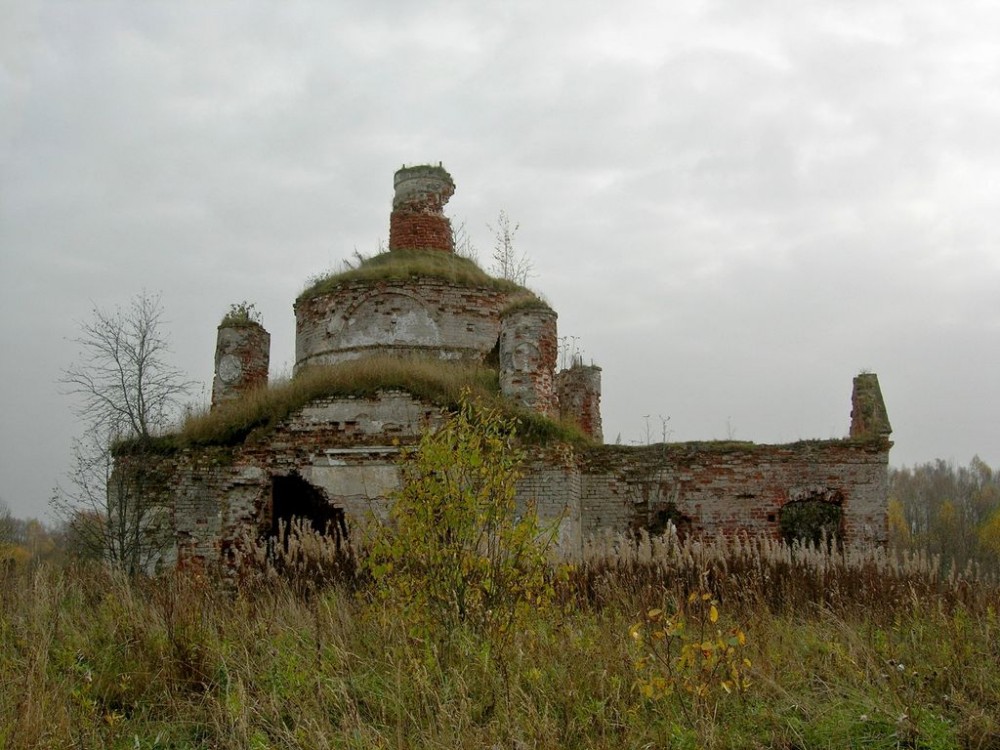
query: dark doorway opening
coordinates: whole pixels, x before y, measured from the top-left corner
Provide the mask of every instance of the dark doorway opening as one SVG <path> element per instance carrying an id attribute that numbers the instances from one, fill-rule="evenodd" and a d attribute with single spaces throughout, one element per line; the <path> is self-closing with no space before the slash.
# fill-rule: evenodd
<path id="1" fill-rule="evenodd" d="M 347 540 L 347 527 L 343 509 L 333 506 L 321 490 L 307 482 L 296 474 L 285 476 L 274 476 L 272 482 L 272 516 L 270 533 L 272 537 L 278 537 L 281 526 L 289 528 L 293 518 L 305 523 L 315 532 L 334 536 L 338 550 Z"/>

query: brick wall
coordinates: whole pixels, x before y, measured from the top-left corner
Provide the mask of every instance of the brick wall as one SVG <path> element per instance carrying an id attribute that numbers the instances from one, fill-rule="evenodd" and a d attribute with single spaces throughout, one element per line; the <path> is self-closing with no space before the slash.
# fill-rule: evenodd
<path id="1" fill-rule="evenodd" d="M 143 456 L 147 477 L 156 477 L 155 485 L 148 481 L 150 497 L 167 511 L 173 544 L 162 556 L 161 564 L 169 567 L 177 562 L 195 567 L 214 566 L 227 562 L 230 548 L 247 533 L 253 536 L 269 531 L 272 519 L 272 485 L 274 476 L 298 475 L 323 492 L 331 504 L 344 510 L 357 522 L 370 510 L 384 510 L 388 492 L 398 480 L 395 464 L 400 445 L 412 444 L 444 417 L 441 409 L 414 400 L 409 395 L 388 391 L 373 399 L 335 398 L 317 400 L 293 415 L 262 442 L 250 441 L 238 447 L 207 447 L 183 450 L 173 454 Z M 118 459 L 118 468 L 128 470 L 129 456 Z"/>
<path id="2" fill-rule="evenodd" d="M 449 252 L 453 251 L 452 230 L 450 220 L 445 217 L 405 210 L 391 212 L 390 219 L 390 234 L 389 249 L 428 249 Z"/>
<path id="3" fill-rule="evenodd" d="M 418 353 L 450 359 L 483 360 L 496 346 L 500 331 L 501 311 L 507 302 L 508 294 L 490 289 L 456 286 L 444 281 L 430 278 L 379 282 L 345 282 L 329 294 L 298 301 L 295 306 L 296 324 L 296 369 L 308 364 L 329 364 L 357 358 L 388 347 L 401 354 Z"/>
<path id="4" fill-rule="evenodd" d="M 651 528 L 666 514 L 682 533 L 707 537 L 748 533 L 778 537 L 781 508 L 791 502 L 812 499 L 841 504 L 843 537 L 848 543 L 885 542 L 889 441 L 847 439 L 778 445 L 731 443 L 683 443 L 638 447 L 604 446 L 576 450 L 563 446 L 532 450 L 517 492 L 519 506 L 534 505 L 543 523 L 557 523 L 559 546 L 568 555 L 578 554 L 587 538 Z M 163 558 L 167 564 L 178 558 L 185 564 L 216 565 L 227 562 L 229 549 L 246 533 L 259 534 L 271 527 L 273 477 L 295 474 L 319 490 L 331 505 L 344 510 L 352 527 L 372 513 L 384 516 L 400 477 L 396 462 L 399 448 L 364 428 L 352 436 L 342 428 L 367 414 L 384 418 L 403 445 L 417 441 L 422 430 L 443 417 L 439 410 L 431 410 L 401 394 L 387 394 L 378 400 L 331 400 L 302 411 L 266 442 L 233 449 L 206 448 L 160 457 L 152 473 L 160 477 L 159 497 L 170 512 L 176 548 Z"/>
<path id="5" fill-rule="evenodd" d="M 577 556 L 582 548 L 581 506 L 581 474 L 571 449 L 561 446 L 553 448 L 534 450 L 524 469 L 524 474 L 517 486 L 517 503 L 519 512 L 529 506 L 535 509 L 543 529 L 550 529 L 553 525 L 558 526 L 555 537 L 559 551 L 571 557 Z"/>
<path id="6" fill-rule="evenodd" d="M 681 443 L 641 447 L 603 446 L 581 452 L 581 515 L 583 536 L 599 534 L 609 528 L 624 530 L 650 527 L 663 512 L 681 521 L 687 533 L 704 536 L 731 535 L 743 531 L 778 536 L 781 507 L 790 502 L 809 499 L 838 500 L 842 505 L 844 539 L 850 542 L 884 542 L 887 537 L 886 514 L 889 441 L 830 440 L 778 445 L 711 443 Z"/>

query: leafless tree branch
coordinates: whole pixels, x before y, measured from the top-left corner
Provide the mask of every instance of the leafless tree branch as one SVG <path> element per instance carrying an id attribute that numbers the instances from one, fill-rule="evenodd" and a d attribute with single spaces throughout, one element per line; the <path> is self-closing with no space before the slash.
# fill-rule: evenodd
<path id="1" fill-rule="evenodd" d="M 155 531 L 164 514 L 150 489 L 149 462 L 143 458 L 151 439 L 167 427 L 192 383 L 167 362 L 168 342 L 161 329 L 162 313 L 159 297 L 142 292 L 126 307 L 108 311 L 95 308 L 89 321 L 80 325 L 80 336 L 74 340 L 81 349 L 77 361 L 65 370 L 60 382 L 67 387 L 67 393 L 77 397 L 76 413 L 86 424 L 85 436 L 75 441 L 72 468 L 68 476 L 69 489 L 56 488 L 52 501 L 53 508 L 65 519 L 77 545 L 100 555 L 132 573 L 139 572 L 156 552 Z M 116 459 L 113 448 L 127 439 L 137 447 Z"/>
<path id="2" fill-rule="evenodd" d="M 493 272 L 498 276 L 521 285 L 525 285 L 533 270 L 533 266 L 526 253 L 518 253 L 514 245 L 514 238 L 520 226 L 516 223 L 512 224 L 507 211 L 501 210 L 498 215 L 496 226 L 487 224 L 488 228 L 494 233 L 495 239 L 493 258 Z"/>

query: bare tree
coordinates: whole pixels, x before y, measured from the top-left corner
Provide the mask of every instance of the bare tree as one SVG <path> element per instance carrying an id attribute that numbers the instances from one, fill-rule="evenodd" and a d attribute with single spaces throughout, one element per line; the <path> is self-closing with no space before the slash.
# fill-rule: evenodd
<path id="1" fill-rule="evenodd" d="M 90 425 L 114 439 L 136 438 L 146 440 L 165 427 L 176 412 L 181 397 L 188 392 L 192 384 L 184 380 L 181 371 L 168 364 L 164 358 L 169 350 L 167 338 L 160 329 L 162 312 L 159 296 L 142 292 L 133 299 L 127 308 L 118 307 L 112 312 L 94 308 L 91 321 L 81 324 L 80 336 L 74 340 L 81 348 L 78 361 L 66 369 L 60 382 L 69 387 L 67 392 L 80 398 L 77 414 Z"/>
<path id="2" fill-rule="evenodd" d="M 76 412 L 86 425 L 84 436 L 76 440 L 68 489 L 57 488 L 52 499 L 53 508 L 63 517 L 81 549 L 100 554 L 113 563 L 134 574 L 146 567 L 159 551 L 156 531 L 165 512 L 149 489 L 152 481 L 149 453 L 153 438 L 168 426 L 192 384 L 165 360 L 169 350 L 166 335 L 161 331 L 162 313 L 159 297 L 142 292 L 127 305 L 111 312 L 95 308 L 91 320 L 80 325 L 78 361 L 64 371 L 62 380 L 68 394 L 78 397 Z"/>
<path id="3" fill-rule="evenodd" d="M 14 534 L 14 527 L 12 514 L 6 502 L 0 497 L 0 552 L 4 546 L 13 542 Z"/>
<path id="4" fill-rule="evenodd" d="M 115 455 L 117 441 L 105 433 L 92 430 L 74 441 L 72 466 L 68 474 L 68 487 L 56 487 L 51 503 L 54 509 L 64 520 L 67 537 L 72 543 L 72 554 L 79 558 L 102 558 L 134 575 L 147 568 L 162 550 L 160 530 L 166 511 L 151 492 L 147 465 L 149 457 L 144 448 L 149 444 L 137 440 L 120 463 Z"/>
<path id="5" fill-rule="evenodd" d="M 533 268 L 531 261 L 525 253 L 518 253 L 514 245 L 514 238 L 519 228 L 519 223 L 512 224 L 507 212 L 502 209 L 498 215 L 496 226 L 487 224 L 488 228 L 494 233 L 495 240 L 493 258 L 493 272 L 501 278 L 514 282 L 523 286 L 531 275 Z"/>

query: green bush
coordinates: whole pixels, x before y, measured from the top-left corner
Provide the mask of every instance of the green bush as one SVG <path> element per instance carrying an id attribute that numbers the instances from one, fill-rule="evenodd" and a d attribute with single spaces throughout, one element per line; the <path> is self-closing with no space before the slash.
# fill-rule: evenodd
<path id="1" fill-rule="evenodd" d="M 546 575 L 548 550 L 554 538 L 554 530 L 543 531 L 531 507 L 517 514 L 515 495 L 525 453 L 517 446 L 516 423 L 497 409 L 465 398 L 456 413 L 436 431 L 427 433 L 416 448 L 403 454 L 403 487 L 394 496 L 388 522 L 377 527 L 367 561 L 377 597 L 388 602 L 403 615 L 413 636 L 441 643 L 457 630 L 466 627 L 495 646 L 502 646 L 532 611 L 549 603 L 554 593 Z"/>
<path id="2" fill-rule="evenodd" d="M 220 323 L 219 327 L 241 327 L 260 326 L 262 321 L 261 315 L 255 304 L 245 301 L 232 304 Z"/>

